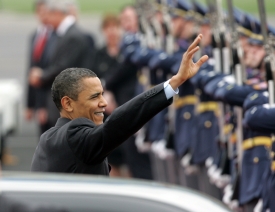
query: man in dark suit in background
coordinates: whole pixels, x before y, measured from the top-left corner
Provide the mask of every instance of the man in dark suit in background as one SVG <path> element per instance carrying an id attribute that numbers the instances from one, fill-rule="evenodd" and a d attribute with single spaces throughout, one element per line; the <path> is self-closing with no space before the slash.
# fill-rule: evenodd
<path id="1" fill-rule="evenodd" d="M 69 0 L 48 0 L 47 4 L 49 19 L 49 23 L 53 29 L 53 36 L 56 36 L 56 40 L 55 47 L 50 59 L 49 66 L 45 67 L 46 68 L 34 67 L 32 68 L 29 76 L 29 80 L 30 84 L 34 87 L 43 87 L 50 91 L 50 87 L 55 77 L 63 70 L 70 67 L 89 67 L 89 63 L 91 59 L 89 45 L 86 33 L 79 29 L 76 23 L 76 18 L 72 15 L 70 15 L 72 3 L 75 1 Z M 47 102 L 48 118 L 51 126 L 55 126 L 54 125 L 59 116 L 58 110 L 56 108 L 50 97 L 50 93 L 49 91 L 47 97 Z"/>
<path id="2" fill-rule="evenodd" d="M 47 0 L 36 0 L 34 4 L 35 13 L 39 22 L 39 24 L 35 32 L 31 35 L 30 46 L 30 51 L 28 63 L 28 76 L 30 71 L 33 67 L 38 67 L 42 69 L 46 68 L 49 64 L 49 60 L 51 52 L 53 49 L 53 42 L 51 38 L 52 30 L 48 23 L 49 18 L 46 4 Z M 28 120 L 32 119 L 35 116 L 35 114 L 40 127 L 40 134 L 44 133 L 49 128 L 49 124 L 47 118 L 46 102 L 45 97 L 47 90 L 43 87 L 37 88 L 31 85 L 28 80 L 27 89 L 27 102 L 25 114 L 25 118 Z"/>
<path id="3" fill-rule="evenodd" d="M 106 158 L 111 151 L 121 144 L 137 131 L 156 114 L 171 104 L 174 96 L 178 91 L 178 87 L 188 79 L 195 75 L 200 67 L 209 57 L 203 56 L 197 63 L 193 63 L 193 57 L 200 47 L 197 46 L 202 38 L 200 34 L 190 46 L 184 55 L 178 73 L 169 80 L 164 83 L 158 85 L 134 98 L 115 110 L 103 124 L 103 114 L 107 103 L 103 95 L 103 89 L 100 81 L 93 72 L 87 69 L 77 68 L 66 69 L 57 76 L 52 86 L 52 92 L 53 100 L 60 112 L 60 117 L 55 126 L 42 135 L 34 154 L 31 169 L 32 171 L 53 172 L 79 173 L 105 175 L 109 175 L 109 169 L 108 162 Z"/>

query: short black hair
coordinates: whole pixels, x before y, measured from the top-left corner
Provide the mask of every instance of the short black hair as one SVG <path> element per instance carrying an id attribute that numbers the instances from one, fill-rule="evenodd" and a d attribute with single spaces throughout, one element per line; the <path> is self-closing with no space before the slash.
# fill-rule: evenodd
<path id="1" fill-rule="evenodd" d="M 67 96 L 74 100 L 78 100 L 78 95 L 83 89 L 83 87 L 81 81 L 81 80 L 85 78 L 96 77 L 98 76 L 92 71 L 88 69 L 84 68 L 69 68 L 64 70 L 58 75 L 57 75 L 52 85 L 51 91 L 52 95 L 52 98 L 55 104 L 59 111 L 62 109 L 61 100 L 64 96 Z"/>

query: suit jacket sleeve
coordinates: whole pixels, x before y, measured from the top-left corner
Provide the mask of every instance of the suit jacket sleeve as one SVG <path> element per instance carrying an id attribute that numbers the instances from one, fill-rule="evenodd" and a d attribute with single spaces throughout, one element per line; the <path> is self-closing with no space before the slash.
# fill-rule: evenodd
<path id="1" fill-rule="evenodd" d="M 173 97 L 167 100 L 162 83 L 161 85 L 156 86 L 150 90 L 143 93 L 134 98 L 115 110 L 108 118 L 104 124 L 96 126 L 90 120 L 82 118 L 76 119 L 71 122 L 67 133 L 68 143 L 77 158 L 88 164 L 93 164 L 101 162 L 115 148 L 136 132 L 148 121 L 159 112 L 171 104 Z"/>

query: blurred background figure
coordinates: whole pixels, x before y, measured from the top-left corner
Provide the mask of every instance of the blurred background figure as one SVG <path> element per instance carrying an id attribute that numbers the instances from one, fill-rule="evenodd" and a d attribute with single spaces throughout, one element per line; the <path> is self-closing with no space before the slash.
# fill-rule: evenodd
<path id="1" fill-rule="evenodd" d="M 137 33 L 139 29 L 138 24 L 138 18 L 136 10 L 133 6 L 129 5 L 127 6 L 126 6 L 121 10 L 120 17 L 121 25 L 124 32 L 131 33 Z"/>
<path id="2" fill-rule="evenodd" d="M 27 72 L 29 76 L 31 68 L 35 66 L 42 68 L 46 67 L 48 63 L 49 56 L 50 50 L 49 42 L 51 35 L 51 29 L 48 24 L 48 13 L 46 5 L 46 0 L 36 0 L 33 6 L 34 10 L 38 23 L 36 30 L 32 33 L 29 44 L 29 54 Z M 27 91 L 25 115 L 25 119 L 29 121 L 34 118 L 38 122 L 40 134 L 47 130 L 49 127 L 47 116 L 46 105 L 45 99 L 46 91 L 44 88 L 36 88 L 29 83 L 26 84 Z M 3 165 L 15 165 L 18 161 L 17 157 L 10 154 L 10 150 L 6 147 L 4 151 L 3 160 Z"/>
<path id="3" fill-rule="evenodd" d="M 53 42 L 51 41 L 52 29 L 49 24 L 49 15 L 47 5 L 47 0 L 36 0 L 34 3 L 34 8 L 37 19 L 39 23 L 36 30 L 31 36 L 29 47 L 29 51 L 28 68 L 27 72 L 29 76 L 32 67 L 37 67 L 43 69 L 49 65 L 50 55 L 52 51 L 52 46 Z M 47 95 L 47 88 L 43 87 L 39 87 L 32 86 L 28 81 L 27 88 L 27 103 L 26 107 L 25 116 L 26 120 L 30 120 L 35 117 L 39 125 L 40 130 L 40 134 L 46 131 L 50 126 L 48 120 L 48 113 L 46 109 L 46 104 L 47 104 L 45 96 Z"/>
<path id="4" fill-rule="evenodd" d="M 121 64 L 106 81 L 106 88 L 114 93 L 117 102 L 119 106 L 123 104 L 135 96 L 138 83 L 137 75 L 138 67 L 129 60 L 128 60 L 126 55 L 122 52 L 120 52 L 119 61 L 121 60 Z M 136 178 L 147 179 L 152 179 L 151 165 L 148 153 L 139 153 L 135 144 L 135 136 L 131 136 L 124 144 L 125 152 L 125 156 L 126 163 L 130 171 L 132 177 Z M 128 5 L 123 7 L 120 13 L 119 20 L 120 18 L 121 27 L 124 33 L 124 39 L 129 35 L 137 35 L 139 27 L 138 26 L 138 17 L 135 7 Z M 126 40 L 122 40 L 122 46 L 123 42 Z"/>
<path id="5" fill-rule="evenodd" d="M 68 2 L 69 11 L 68 14 L 74 16 L 76 20 L 77 22 L 79 18 L 79 14 L 80 10 L 78 2 L 74 0 L 72 0 Z M 85 31 L 83 32 L 85 33 L 88 40 L 89 48 L 90 52 L 88 53 L 92 55 L 94 54 L 96 49 L 95 44 L 94 37 L 89 33 Z M 92 63 L 94 59 L 91 59 L 90 63 Z"/>
<path id="6" fill-rule="evenodd" d="M 89 43 L 86 34 L 77 25 L 75 16 L 70 14 L 72 6 L 75 2 L 71 0 L 48 0 L 47 3 L 49 18 L 49 24 L 53 29 L 53 36 L 55 36 L 56 42 L 48 64 L 47 66 L 42 68 L 37 66 L 32 68 L 30 72 L 29 79 L 31 86 L 38 88 L 45 88 L 48 92 L 47 96 L 44 97 L 47 101 L 48 119 L 50 126 L 55 126 L 56 121 L 59 117 L 59 113 L 51 98 L 50 89 L 53 81 L 55 77 L 63 70 L 70 67 L 81 67 L 88 68 L 91 60 L 90 49 Z"/>
<path id="7" fill-rule="evenodd" d="M 106 79 L 112 74 L 111 72 L 119 66 L 119 56 L 121 36 L 122 36 L 121 31 L 120 24 L 119 20 L 117 16 L 113 14 L 108 14 L 103 17 L 101 25 L 101 29 L 105 40 L 105 45 L 97 50 L 93 58 L 94 63 L 91 68 L 97 75 L 100 79 L 103 85 L 103 87 L 106 83 Z"/>
<path id="8" fill-rule="evenodd" d="M 102 33 L 104 37 L 105 42 L 104 46 L 96 50 L 92 57 L 93 63 L 91 69 L 95 72 L 100 79 L 103 86 L 105 88 L 106 80 L 112 77 L 112 75 L 117 74 L 116 70 L 121 67 L 121 62 L 119 59 L 120 44 L 122 33 L 121 34 L 120 22 L 118 16 L 114 14 L 107 14 L 103 16 L 101 26 Z M 118 146 L 108 157 L 108 161 L 112 167 L 110 174 L 111 176 L 115 176 L 128 177 L 129 175 L 128 171 L 125 165 L 125 151 L 123 146 Z M 114 94 L 115 90 L 105 90 L 104 95 L 109 105 L 106 107 L 104 119 L 106 119 L 113 111 L 117 107 L 117 103 Z"/>

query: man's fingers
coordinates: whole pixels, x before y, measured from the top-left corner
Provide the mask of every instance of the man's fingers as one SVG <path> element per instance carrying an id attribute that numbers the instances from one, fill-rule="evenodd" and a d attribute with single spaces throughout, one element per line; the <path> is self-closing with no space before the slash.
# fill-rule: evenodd
<path id="1" fill-rule="evenodd" d="M 192 50 L 198 45 L 202 38 L 202 34 L 199 34 L 196 38 L 194 42 L 190 45 L 187 51 L 188 52 Z"/>
<path id="2" fill-rule="evenodd" d="M 202 64 L 206 62 L 208 59 L 208 57 L 209 56 L 205 55 L 203 56 L 196 62 L 196 66 L 198 66 L 198 68 L 202 66 Z"/>
<path id="3" fill-rule="evenodd" d="M 187 55 L 188 60 L 189 59 L 192 59 L 195 53 L 199 50 L 199 46 L 196 47 L 190 51 Z"/>

